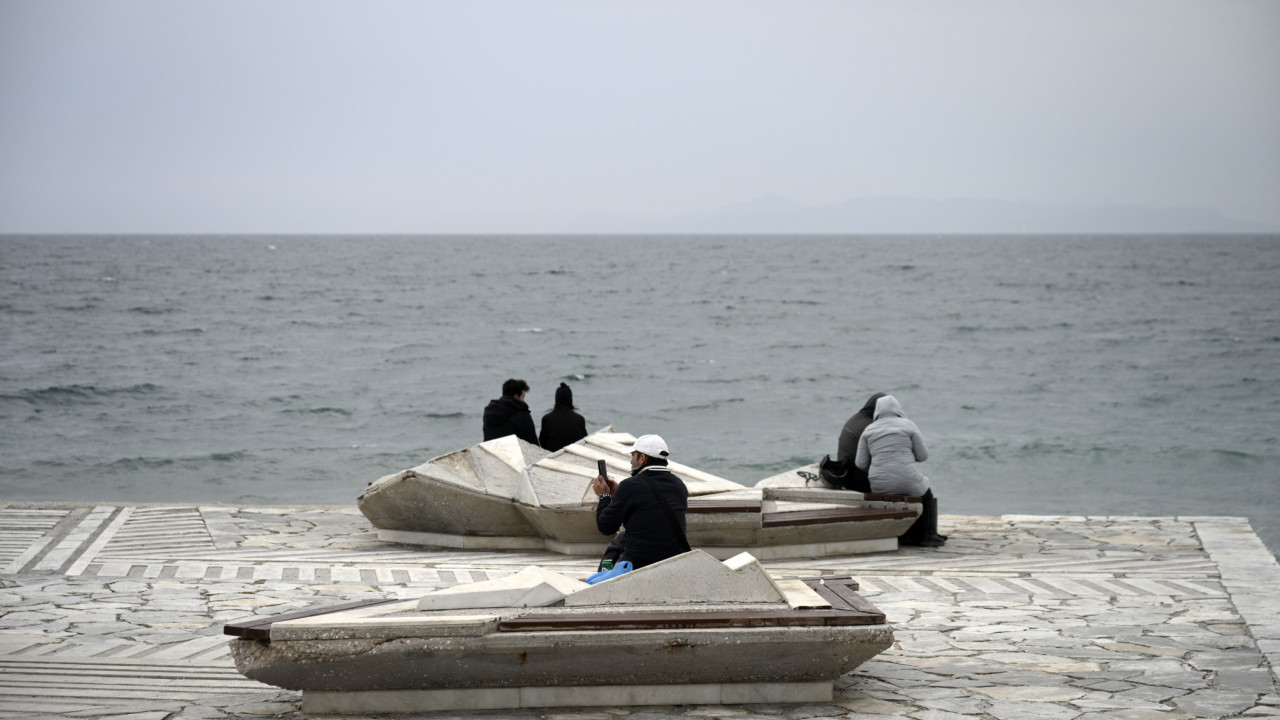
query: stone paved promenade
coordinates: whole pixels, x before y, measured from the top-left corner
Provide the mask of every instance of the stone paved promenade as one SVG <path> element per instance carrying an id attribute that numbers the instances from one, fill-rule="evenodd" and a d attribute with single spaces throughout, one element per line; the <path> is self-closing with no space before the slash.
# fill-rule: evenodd
<path id="1" fill-rule="evenodd" d="M 773 575 L 852 574 L 896 627 L 897 645 L 839 681 L 832 705 L 676 707 L 477 713 L 480 717 L 594 720 L 680 718 L 847 718 L 1119 720 L 1280 716 L 1275 670 L 1280 664 L 1280 569 L 1244 520 L 1231 518 L 942 517 L 951 541 L 942 549 L 905 549 L 895 553 L 766 563 Z M 354 507 L 269 507 L 24 504 L 0 504 L 0 718 L 124 718 L 150 720 L 261 717 L 300 718 L 299 695 L 246 680 L 233 669 L 221 623 L 318 604 L 387 596 L 412 598 L 431 588 L 501 576 L 534 563 L 585 576 L 595 562 L 547 553 L 436 551 L 380 543 Z"/>

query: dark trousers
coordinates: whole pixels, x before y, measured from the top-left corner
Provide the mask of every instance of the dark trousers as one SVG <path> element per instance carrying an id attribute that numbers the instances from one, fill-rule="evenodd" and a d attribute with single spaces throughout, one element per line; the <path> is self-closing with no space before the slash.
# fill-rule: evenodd
<path id="1" fill-rule="evenodd" d="M 917 519 L 906 532 L 899 537 L 900 541 L 904 544 L 916 543 L 937 534 L 937 502 L 930 488 L 923 496 L 923 505 L 921 513 Z"/>

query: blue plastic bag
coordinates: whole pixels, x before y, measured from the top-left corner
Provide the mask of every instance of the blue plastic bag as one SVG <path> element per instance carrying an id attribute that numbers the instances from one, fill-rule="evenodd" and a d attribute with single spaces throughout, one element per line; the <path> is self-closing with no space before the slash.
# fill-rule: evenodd
<path id="1" fill-rule="evenodd" d="M 621 561 L 616 563 L 612 569 L 607 570 L 595 573 L 589 576 L 584 582 L 593 585 L 602 581 L 610 579 L 629 572 L 633 569 L 631 561 Z"/>

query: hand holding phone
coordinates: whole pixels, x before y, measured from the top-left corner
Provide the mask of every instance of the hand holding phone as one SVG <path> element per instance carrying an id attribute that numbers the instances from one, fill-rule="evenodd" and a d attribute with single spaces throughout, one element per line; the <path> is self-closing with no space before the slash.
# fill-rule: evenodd
<path id="1" fill-rule="evenodd" d="M 608 478 L 606 462 L 602 459 L 597 461 L 598 477 L 593 479 L 592 486 L 593 491 L 598 495 L 613 494 L 617 487 L 617 483 Z"/>

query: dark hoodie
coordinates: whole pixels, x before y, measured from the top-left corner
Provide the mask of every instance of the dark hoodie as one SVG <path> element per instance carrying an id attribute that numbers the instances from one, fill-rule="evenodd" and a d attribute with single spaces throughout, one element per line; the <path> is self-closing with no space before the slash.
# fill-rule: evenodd
<path id="1" fill-rule="evenodd" d="M 877 402 L 880 398 L 885 397 L 885 393 L 879 392 L 872 395 L 863 407 L 848 420 L 842 430 L 838 443 L 837 460 L 845 463 L 848 469 L 856 473 L 861 472 L 864 482 L 866 478 L 865 472 L 857 469 L 854 462 L 860 437 L 865 430 L 873 421 Z"/>
<path id="2" fill-rule="evenodd" d="M 514 397 L 505 395 L 501 398 L 492 400 L 484 410 L 483 419 L 483 436 L 486 441 L 514 434 L 521 439 L 536 446 L 538 442 L 535 426 L 528 406 L 525 402 Z"/>
<path id="3" fill-rule="evenodd" d="M 539 439 L 541 446 L 546 450 L 554 452 L 587 436 L 585 419 L 574 410 L 571 387 L 562 382 L 556 391 L 556 401 L 554 409 L 542 417 Z"/>

